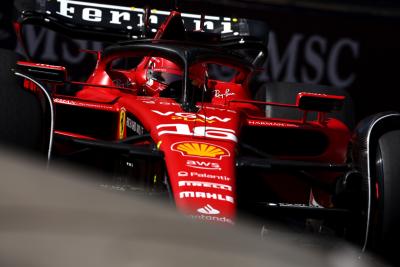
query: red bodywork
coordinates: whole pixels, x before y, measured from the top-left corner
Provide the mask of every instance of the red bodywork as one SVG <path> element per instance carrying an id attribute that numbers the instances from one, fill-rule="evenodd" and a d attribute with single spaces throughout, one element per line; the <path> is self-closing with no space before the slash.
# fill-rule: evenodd
<path id="1" fill-rule="evenodd" d="M 147 95 L 144 89 L 149 80 L 146 76 L 151 55 L 144 57 L 134 70 L 118 70 L 110 68 L 110 62 L 118 58 L 126 58 L 126 53 L 114 53 L 112 57 L 103 56 L 98 52 L 97 64 L 93 73 L 85 83 L 70 82 L 83 87 L 71 97 L 58 93 L 58 85 L 54 85 L 52 90 L 56 116 L 55 134 L 79 139 L 117 141 L 129 137 L 127 132 L 131 131 L 137 134 L 148 132 L 157 148 L 164 153 L 166 171 L 177 208 L 184 214 L 203 220 L 234 224 L 237 208 L 237 185 L 238 173 L 235 158 L 244 153 L 239 144 L 243 141 L 244 129 L 257 130 L 290 130 L 294 133 L 308 131 L 319 134 L 323 137 L 327 144 L 319 154 L 276 155 L 277 159 L 307 161 L 337 164 L 342 164 L 346 162 L 350 131 L 340 120 L 326 117 L 324 112 L 319 112 L 318 120 L 312 121 L 307 120 L 307 111 L 303 119 L 293 120 L 265 117 L 264 106 L 269 105 L 300 109 L 299 99 L 293 99 L 293 103 L 268 103 L 253 100 L 247 83 L 253 73 L 238 66 L 229 66 L 236 69 L 237 73 L 231 81 L 225 81 L 206 79 L 205 85 L 212 97 L 206 102 L 197 101 L 196 105 L 198 110 L 194 112 L 184 110 L 180 102 L 173 98 L 163 97 L 158 94 Z M 311 191 L 319 204 L 327 207 L 331 206 L 330 195 L 315 188 L 289 174 L 275 173 L 264 173 L 259 170 L 258 175 L 264 176 L 262 184 L 279 197 L 281 202 L 290 203 L 308 204 Z M 112 113 L 115 123 L 109 126 L 113 136 L 103 137 L 94 133 L 86 133 L 57 128 L 57 112 L 63 108 L 74 107 Z M 314 172 L 325 184 L 334 183 L 338 173 L 319 171 Z M 155 38 L 160 39 L 168 24 L 168 19 L 161 27 Z M 318 98 L 344 100 L 340 97 L 324 95 L 311 95 Z M 271 136 L 253 136 L 263 144 L 265 139 L 275 142 Z M 249 177 L 240 177 L 251 183 L 251 172 Z M 178 12 L 172 12 L 170 17 L 179 16 Z M 31 85 L 27 83 L 25 88 L 32 89 Z M 313 147 L 312 139 L 307 146 Z M 204 63 L 215 63 L 208 59 Z M 303 97 L 309 95 L 304 92 Z M 116 83 L 117 76 L 120 82 Z"/>

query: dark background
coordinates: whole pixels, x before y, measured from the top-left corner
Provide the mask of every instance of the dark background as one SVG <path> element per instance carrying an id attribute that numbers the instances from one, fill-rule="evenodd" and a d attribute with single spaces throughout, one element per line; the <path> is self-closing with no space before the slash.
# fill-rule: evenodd
<path id="1" fill-rule="evenodd" d="M 179 1 L 179 8 L 185 12 L 204 12 L 210 15 L 220 15 L 232 17 L 244 17 L 266 21 L 269 26 L 269 57 L 263 71 L 258 78 L 258 82 L 279 81 L 302 82 L 329 85 L 347 90 L 353 99 L 355 106 L 355 115 L 357 121 L 373 113 L 390 110 L 400 110 L 397 98 L 398 82 L 398 69 L 400 40 L 397 36 L 400 29 L 400 5 L 395 1 L 352 1 L 330 0 L 319 1 L 315 0 L 291 1 L 270 0 L 254 1 Z M 0 140 L 11 143 L 35 146 L 33 141 L 39 134 L 36 121 L 40 120 L 39 108 L 33 104 L 32 97 L 20 91 L 16 92 L 9 70 L 15 62 L 14 50 L 21 52 L 21 48 L 17 45 L 11 22 L 17 18 L 19 11 L 36 7 L 44 1 L 3 1 L 0 10 L 0 54 L 3 62 L 0 66 L 1 83 L 0 94 Z M 74 70 L 79 70 L 86 59 L 73 54 L 77 47 L 91 49 L 100 47 L 98 43 L 88 42 L 63 43 L 40 32 L 31 32 L 31 38 L 36 40 L 29 49 L 45 62 L 60 62 L 67 61 L 75 66 Z M 151 1 L 152 8 L 169 9 L 174 6 L 174 1 Z M 21 140 L 18 136 L 18 131 L 32 131 L 31 140 Z M 150 1 L 135 1 L 134 6 L 143 6 Z M 126 5 L 127 1 L 117 0 L 112 3 Z M 111 3 L 99 0 L 95 2 Z"/>

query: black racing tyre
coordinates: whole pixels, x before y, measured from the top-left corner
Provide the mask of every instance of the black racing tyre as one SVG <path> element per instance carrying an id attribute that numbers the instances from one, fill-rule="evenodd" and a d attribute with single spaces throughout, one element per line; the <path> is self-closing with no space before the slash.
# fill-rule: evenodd
<path id="1" fill-rule="evenodd" d="M 400 263 L 400 259 L 396 259 L 398 248 L 397 243 L 400 237 L 400 166 L 399 162 L 400 156 L 400 130 L 392 130 L 382 135 L 378 140 L 375 153 L 375 162 L 371 162 L 373 174 L 375 174 L 371 182 L 371 199 L 370 228 L 368 242 L 369 248 L 380 253 L 387 257 L 392 261 Z"/>
<path id="2" fill-rule="evenodd" d="M 254 97 L 257 100 L 269 102 L 273 102 L 293 104 L 295 103 L 297 94 L 301 92 L 307 92 L 338 95 L 346 96 L 343 107 L 341 111 L 328 114 L 328 117 L 333 117 L 338 119 L 345 123 L 350 129 L 353 129 L 355 125 L 354 106 L 351 98 L 345 90 L 323 85 L 299 83 L 279 82 L 268 82 L 261 85 Z M 302 113 L 300 110 L 296 109 L 272 106 L 266 106 L 265 112 L 267 117 L 287 119 L 302 119 Z M 317 118 L 316 112 L 310 112 L 307 119 L 313 120 Z"/>

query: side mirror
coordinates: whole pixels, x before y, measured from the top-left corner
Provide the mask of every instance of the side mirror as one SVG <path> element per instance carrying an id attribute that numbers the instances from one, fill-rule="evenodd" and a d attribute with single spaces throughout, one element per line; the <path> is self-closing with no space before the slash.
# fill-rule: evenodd
<path id="1" fill-rule="evenodd" d="M 337 111 L 342 108 L 345 96 L 323 94 L 304 92 L 299 92 L 296 99 L 296 104 L 298 108 L 304 110 L 308 111 L 327 112 Z"/>
<path id="2" fill-rule="evenodd" d="M 67 78 L 67 71 L 65 67 L 61 66 L 43 64 L 23 61 L 18 61 L 16 67 L 16 71 L 27 75 L 33 78 L 44 81 L 54 83 L 62 83 L 66 82 Z"/>

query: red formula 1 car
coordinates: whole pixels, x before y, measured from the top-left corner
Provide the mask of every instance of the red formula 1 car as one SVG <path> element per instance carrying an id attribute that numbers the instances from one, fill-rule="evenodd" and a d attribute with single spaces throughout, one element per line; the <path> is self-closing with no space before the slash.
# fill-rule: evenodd
<path id="1" fill-rule="evenodd" d="M 365 119 L 352 131 L 337 114 L 345 101 L 345 95 L 323 87 L 305 85 L 267 84 L 256 91 L 248 85 L 267 53 L 265 44 L 248 37 L 240 36 L 222 40 L 218 35 L 199 31 L 190 32 L 186 30 L 179 12 L 173 11 L 159 28 L 154 38 L 121 42 L 94 53 L 97 58 L 96 68 L 85 82 L 67 80 L 67 71 L 65 67 L 22 61 L 18 62 L 15 73 L 21 80 L 24 88 L 38 94 L 49 120 L 48 159 L 66 158 L 100 168 L 112 174 L 110 185 L 121 190 L 137 189 L 138 185 L 147 193 L 167 193 L 181 213 L 200 220 L 233 224 L 243 211 L 269 218 L 294 218 L 304 222 L 311 218 L 339 234 L 357 242 L 363 247 L 382 245 L 397 235 L 398 214 L 397 210 L 400 169 L 396 161 L 400 154 L 400 113 L 384 113 Z M 223 80 L 212 73 L 214 68 L 226 68 L 233 75 Z M 47 17 L 25 13 L 25 21 L 44 21 L 51 26 Z M 236 51 L 249 48 L 258 52 L 251 60 Z M 283 94 L 287 101 L 278 101 Z"/>

